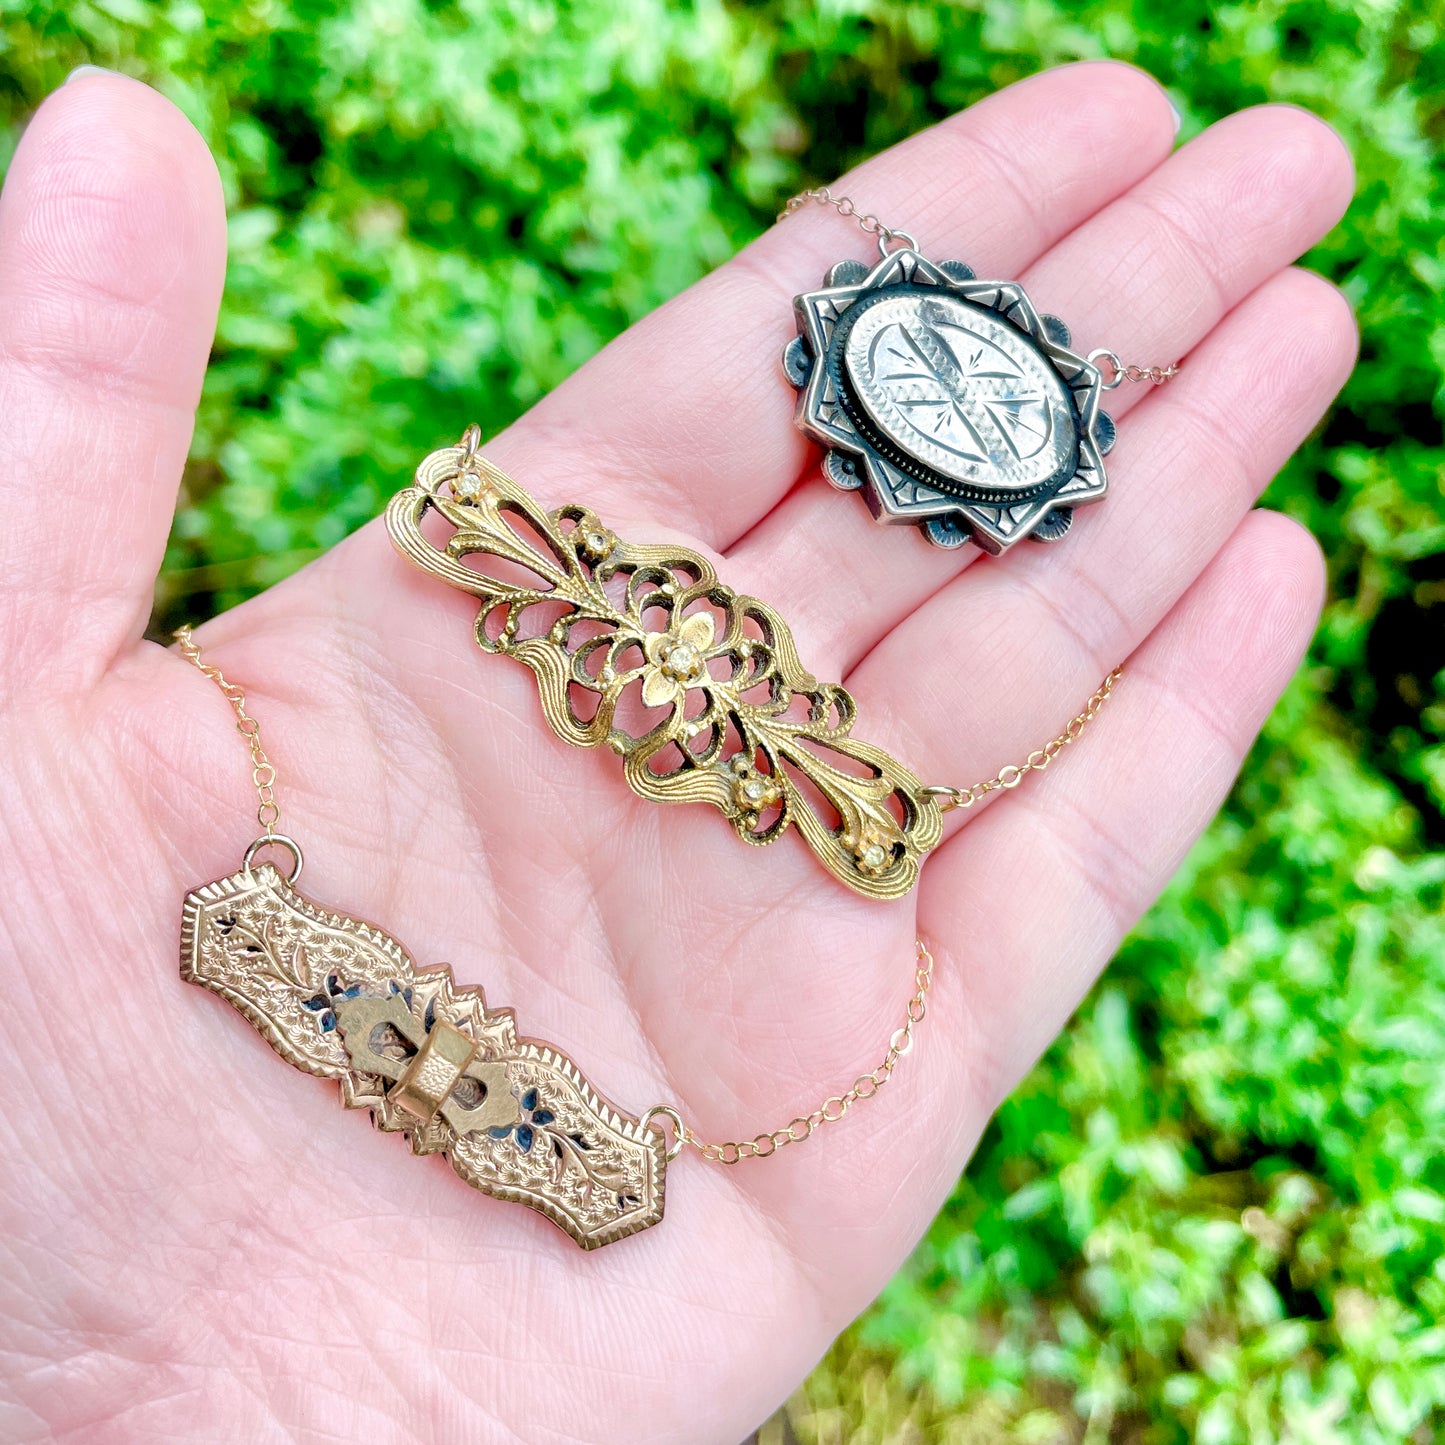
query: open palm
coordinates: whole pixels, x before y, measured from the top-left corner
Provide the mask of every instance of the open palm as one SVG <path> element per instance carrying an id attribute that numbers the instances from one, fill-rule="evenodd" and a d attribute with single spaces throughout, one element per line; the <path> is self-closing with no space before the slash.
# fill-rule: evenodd
<path id="1" fill-rule="evenodd" d="M 1050 737 L 1118 660 L 1129 671 L 1108 711 L 1056 769 L 951 826 L 907 901 L 872 903 L 840 888 L 796 837 L 746 849 L 712 810 L 636 801 L 610 755 L 572 752 L 545 729 L 529 672 L 475 650 L 470 600 L 407 569 L 374 523 L 300 574 L 200 631 L 209 656 L 245 686 L 279 768 L 285 824 L 308 848 L 307 894 L 391 930 L 424 966 L 446 960 L 531 1035 L 557 1042 L 625 1110 L 674 1101 L 706 1138 L 745 1138 L 806 1112 L 876 1062 L 909 994 L 916 934 L 939 958 L 930 1017 L 892 1089 L 803 1146 L 727 1170 L 685 1153 L 670 1170 L 664 1223 L 588 1256 L 532 1211 L 488 1200 L 337 1107 L 336 1092 L 285 1068 L 234 1014 L 177 979 L 176 928 L 185 890 L 234 870 L 252 831 L 247 762 L 222 698 L 174 653 L 141 640 L 189 435 L 223 272 L 224 217 L 211 158 L 180 115 L 143 85 L 104 74 L 83 75 L 43 105 L 15 158 L 0 203 L 0 549 L 3 553 L 5 983 L 0 1412 L 6 1438 L 737 1441 L 775 1406 L 897 1266 L 943 1200 L 991 1111 L 1053 1035 L 1214 811 L 1309 637 L 1321 595 L 1321 562 L 1308 535 L 1252 503 L 1348 374 L 1356 340 L 1349 310 L 1331 286 L 1289 264 L 1337 220 L 1351 189 L 1348 157 L 1325 125 L 1291 108 L 1233 116 L 1172 155 L 1173 116 L 1159 87 L 1128 67 L 1091 63 L 1025 81 L 863 166 L 842 189 L 982 275 L 1016 278 L 1079 339 L 1143 362 L 1188 356 L 1169 388 L 1118 390 L 1111 494 L 1058 547 L 1020 547 L 998 562 L 931 549 L 910 529 L 884 531 L 823 481 L 776 366 L 794 295 L 871 242 L 822 210 L 796 216 L 631 331 L 486 449 L 547 506 L 584 501 L 629 541 L 680 540 L 714 555 L 724 582 L 769 601 L 792 623 L 805 665 L 855 692 L 864 736 L 934 782 L 972 783 Z M 418 435 L 417 456 L 454 439 Z"/>

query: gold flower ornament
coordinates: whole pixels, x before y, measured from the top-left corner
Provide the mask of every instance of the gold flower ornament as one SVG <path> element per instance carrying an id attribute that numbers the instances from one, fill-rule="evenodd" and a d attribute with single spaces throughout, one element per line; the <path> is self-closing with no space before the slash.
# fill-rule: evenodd
<path id="1" fill-rule="evenodd" d="M 715 629 L 711 616 L 705 613 L 696 613 L 679 619 L 668 631 L 648 634 L 642 646 L 648 664 L 643 671 L 642 700 L 649 708 L 678 703 L 687 689 L 698 686 L 708 674 L 707 662 L 714 649 Z"/>

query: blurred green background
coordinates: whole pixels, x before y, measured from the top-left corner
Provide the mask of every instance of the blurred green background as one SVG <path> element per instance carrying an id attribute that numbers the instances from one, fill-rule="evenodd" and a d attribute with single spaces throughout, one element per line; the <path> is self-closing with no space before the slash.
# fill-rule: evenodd
<path id="1" fill-rule="evenodd" d="M 1061 1040 L 1001 1111 L 955 1195 L 915 1257 L 765 1433 L 810 1442 L 1427 1442 L 1445 1435 L 1445 559 L 1441 138 L 1445 130 L 1445 11 L 1378 0 L 1251 4 L 1028 0 L 1013 4 L 663 0 L 222 4 L 0 0 L 0 166 L 9 158 L 29 111 L 76 63 L 104 63 L 152 81 L 192 116 L 218 157 L 230 207 L 230 278 L 188 476 L 157 604 L 162 623 L 220 608 L 279 578 L 371 516 L 424 449 L 471 417 L 495 431 L 629 323 L 725 258 L 796 190 L 1027 73 L 1078 56 L 1135 60 L 1167 84 L 1190 134 L 1231 109 L 1269 99 L 1309 105 L 1345 133 L 1358 159 L 1359 195 L 1347 220 L 1309 260 L 1348 291 L 1363 326 L 1362 363 L 1331 418 L 1274 485 L 1269 500 L 1310 524 L 1329 555 L 1332 597 L 1312 654 L 1254 753 L 1228 807 Z"/>

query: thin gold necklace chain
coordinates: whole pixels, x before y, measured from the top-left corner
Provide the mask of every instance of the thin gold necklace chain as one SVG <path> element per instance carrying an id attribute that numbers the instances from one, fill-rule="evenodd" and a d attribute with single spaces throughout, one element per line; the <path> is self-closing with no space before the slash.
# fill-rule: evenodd
<path id="1" fill-rule="evenodd" d="M 670 1162 L 689 1144 L 706 1160 L 726 1165 L 773 1155 L 780 1148 L 806 1140 L 825 1124 L 839 1122 L 854 1104 L 870 1099 L 891 1079 L 899 1061 L 912 1049 L 915 1027 L 923 1021 L 934 968 L 934 956 L 920 938 L 916 946 L 914 990 L 907 1004 L 903 1023 L 892 1033 L 880 1064 L 858 1077 L 846 1091 L 830 1096 L 808 1114 L 796 1116 L 788 1124 L 745 1140 L 712 1142 L 702 1139 L 674 1105 L 655 1105 L 641 1116 L 642 1126 L 656 1130 L 660 1119 L 669 1120 L 674 1134 L 666 1155 Z M 237 730 L 248 745 L 252 760 L 252 780 L 258 799 L 257 818 L 267 840 L 275 838 L 281 810 L 275 796 L 276 770 L 264 748 L 259 721 L 248 711 L 243 688 L 227 679 L 218 666 L 206 662 L 188 624 L 174 632 L 182 655 L 215 684 L 233 710 Z M 965 788 L 937 785 L 921 788 L 921 796 L 938 800 L 943 811 L 971 806 L 993 791 L 1014 789 L 1029 771 L 1043 771 L 1064 748 L 1075 742 L 1106 702 L 1123 671 L 1121 666 L 1110 673 L 1082 710 L 1057 737 L 1030 753 L 1023 763 L 1004 767 L 992 778 Z"/>
<path id="2" fill-rule="evenodd" d="M 1016 788 L 1028 772 L 1045 770 L 1062 750 L 1078 740 L 1089 723 L 1093 721 L 1111 696 L 1124 670 L 1122 663 L 1113 669 L 1092 695 L 1081 712 L 1071 719 L 1063 731 L 1041 747 L 1030 752 L 1022 763 L 1007 765 L 991 778 L 966 787 L 931 785 L 920 789 L 920 797 L 936 799 L 942 811 L 970 807 L 992 792 Z"/>
<path id="3" fill-rule="evenodd" d="M 832 1095 L 810 1113 L 793 1118 L 786 1126 L 762 1133 L 749 1140 L 713 1142 L 703 1140 L 672 1105 L 655 1106 L 642 1116 L 643 1125 L 654 1128 L 657 1117 L 667 1118 L 673 1126 L 674 1138 L 666 1156 L 671 1161 L 686 1144 L 694 1147 L 705 1160 L 729 1166 L 752 1158 L 766 1158 L 788 1145 L 805 1141 L 824 1124 L 839 1122 L 854 1104 L 870 1099 L 891 1079 L 900 1059 L 911 1051 L 916 1027 L 926 1015 L 926 1000 L 932 981 L 935 958 L 921 939 L 915 941 L 916 953 L 914 991 L 906 1007 L 904 1023 L 891 1034 L 883 1060 L 870 1072 L 860 1075 L 844 1093 Z"/>
<path id="4" fill-rule="evenodd" d="M 227 680 L 219 668 L 204 661 L 190 625 L 185 624 L 174 632 L 182 655 L 217 686 L 231 707 L 236 719 L 236 726 L 249 747 L 253 765 L 252 779 L 258 798 L 257 819 L 267 839 L 275 837 L 280 811 L 275 795 L 276 770 L 265 751 L 262 741 L 260 724 L 247 710 L 244 691 L 237 685 Z"/>
<path id="5" fill-rule="evenodd" d="M 813 203 L 834 209 L 843 217 L 855 220 L 863 231 L 877 238 L 880 254 L 886 256 L 890 245 L 896 241 L 916 251 L 919 243 L 910 232 L 889 227 L 875 214 L 862 211 L 850 197 L 834 195 L 828 186 L 806 189 L 790 198 L 776 218 L 780 222 Z M 1126 363 L 1110 348 L 1098 348 L 1086 357 L 1091 363 L 1108 362 L 1110 378 L 1102 383 L 1104 390 L 1113 390 L 1125 381 L 1161 384 L 1177 375 L 1180 368 L 1176 361 L 1163 366 Z"/>
<path id="6" fill-rule="evenodd" d="M 641 1115 L 640 1124 L 667 1137 L 656 1121 L 666 1119 L 674 1132 L 666 1156 L 670 1163 L 689 1144 L 708 1161 L 731 1165 L 745 1159 L 767 1157 L 783 1146 L 808 1139 L 822 1124 L 840 1121 L 853 1104 L 872 1097 L 892 1076 L 901 1058 L 911 1050 L 915 1028 L 926 1015 L 926 995 L 931 986 L 934 958 L 922 940 L 916 940 L 915 989 L 907 1005 L 903 1024 L 891 1035 L 882 1062 L 870 1072 L 859 1076 L 848 1090 L 830 1097 L 808 1115 L 796 1117 L 786 1126 L 745 1141 L 713 1143 L 702 1140 L 674 1105 L 656 1105 Z M 250 749 L 253 766 L 252 778 L 258 797 L 257 817 L 267 840 L 282 838 L 274 831 L 281 815 L 274 791 L 277 773 L 264 749 L 259 721 L 248 711 L 243 688 L 227 679 L 218 666 L 205 661 L 190 625 L 184 625 L 173 633 L 183 656 L 218 687 L 233 711 L 237 728 Z"/>
<path id="7" fill-rule="evenodd" d="M 810 1113 L 796 1117 L 787 1125 L 742 1141 L 710 1142 L 702 1140 L 673 1106 L 657 1106 L 644 1115 L 645 1124 L 657 1116 L 669 1118 L 676 1137 L 668 1156 L 672 1159 L 684 1144 L 692 1145 L 708 1160 L 729 1165 L 751 1158 L 766 1158 L 784 1146 L 806 1140 L 822 1125 L 842 1119 L 852 1105 L 872 1097 L 891 1077 L 900 1059 L 911 1050 L 915 1027 L 926 1014 L 926 997 L 932 981 L 934 957 L 920 938 L 916 942 L 915 990 L 907 1005 L 905 1021 L 890 1038 L 884 1058 L 873 1071 L 859 1076 L 847 1091 L 830 1097 Z M 1062 750 L 1076 741 L 1109 699 L 1124 670 L 1120 664 L 1104 680 L 1085 705 L 1060 734 L 1029 754 L 1021 764 L 1007 765 L 991 778 L 968 787 L 933 785 L 920 788 L 921 798 L 938 800 L 941 811 L 971 807 L 989 793 L 1016 788 L 1028 772 L 1045 770 Z"/>

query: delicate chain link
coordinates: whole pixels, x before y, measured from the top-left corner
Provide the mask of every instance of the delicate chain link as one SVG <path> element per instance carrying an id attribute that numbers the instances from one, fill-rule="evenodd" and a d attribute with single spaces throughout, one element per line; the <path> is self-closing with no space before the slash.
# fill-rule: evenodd
<path id="1" fill-rule="evenodd" d="M 828 186 L 821 186 L 805 190 L 791 197 L 777 216 L 779 223 L 812 203 L 836 209 L 842 217 L 855 219 L 863 231 L 878 238 L 880 252 L 885 255 L 891 242 L 897 239 L 916 251 L 919 245 L 911 233 L 890 227 L 873 214 L 861 211 L 851 197 L 834 195 Z M 1110 374 L 1102 383 L 1104 390 L 1113 390 L 1125 381 L 1161 384 L 1177 375 L 1180 368 L 1177 362 L 1161 365 L 1126 364 L 1111 349 L 1101 348 L 1090 353 L 1087 360 L 1095 365 L 1102 360 L 1110 364 Z"/>
<path id="2" fill-rule="evenodd" d="M 809 189 L 791 197 L 776 218 L 781 221 L 812 203 L 835 208 L 842 217 L 855 219 L 863 231 L 878 238 L 881 250 L 894 240 L 899 240 L 916 250 L 917 242 L 910 233 L 887 226 L 876 215 L 860 211 L 852 199 L 845 196 L 834 196 L 826 185 Z"/>
<path id="3" fill-rule="evenodd" d="M 1088 354 L 1087 360 L 1096 365 L 1101 361 L 1107 361 L 1111 369 L 1109 377 L 1102 382 L 1103 390 L 1113 390 L 1127 380 L 1134 383 L 1148 382 L 1154 385 L 1160 385 L 1176 376 L 1180 369 L 1179 363 L 1172 362 L 1165 366 L 1155 365 L 1146 366 L 1124 363 L 1116 353 L 1106 348 L 1100 348 Z"/>
<path id="4" fill-rule="evenodd" d="M 1156 385 L 1162 384 L 1178 374 L 1180 365 L 1176 362 L 1172 362 L 1162 367 L 1156 365 L 1144 367 L 1136 365 L 1128 365 L 1123 368 L 1123 377 L 1132 382 L 1147 381 Z"/>
<path id="5" fill-rule="evenodd" d="M 902 1057 L 912 1049 L 915 1028 L 925 1018 L 927 994 L 931 985 L 935 959 L 922 940 L 916 940 L 915 990 L 907 1005 L 904 1023 L 892 1033 L 882 1061 L 871 1071 L 859 1076 L 847 1091 L 831 1096 L 809 1114 L 796 1117 L 788 1124 L 745 1141 L 705 1142 L 672 1106 L 660 1106 L 643 1115 L 643 1125 L 653 1127 L 652 1118 L 663 1115 L 672 1122 L 675 1135 L 667 1156 L 675 1158 L 685 1144 L 694 1147 L 708 1161 L 729 1165 L 753 1158 L 766 1158 L 787 1145 L 802 1142 L 825 1124 L 840 1121 L 854 1104 L 871 1098 L 889 1081 Z"/>
<path id="6" fill-rule="evenodd" d="M 1008 764 L 993 777 L 968 787 L 933 785 L 920 789 L 921 796 L 941 800 L 940 806 L 943 811 L 970 807 L 991 792 L 1016 788 L 1028 772 L 1045 770 L 1059 753 L 1078 739 L 1086 727 L 1098 714 L 1112 694 L 1115 685 L 1122 675 L 1124 668 L 1121 664 L 1107 676 L 1079 714 L 1070 721 L 1064 731 L 1044 745 L 1029 754 L 1022 764 Z"/>
<path id="7" fill-rule="evenodd" d="M 226 679 L 218 667 L 203 660 L 200 647 L 194 639 L 190 624 L 185 624 L 173 633 L 182 654 L 205 676 L 213 681 L 229 703 L 236 718 L 236 727 L 248 744 L 253 762 L 252 780 L 258 797 L 257 819 L 268 839 L 273 838 L 281 813 L 273 791 L 277 773 L 262 745 L 260 723 L 247 711 L 245 695 L 240 687 Z"/>

